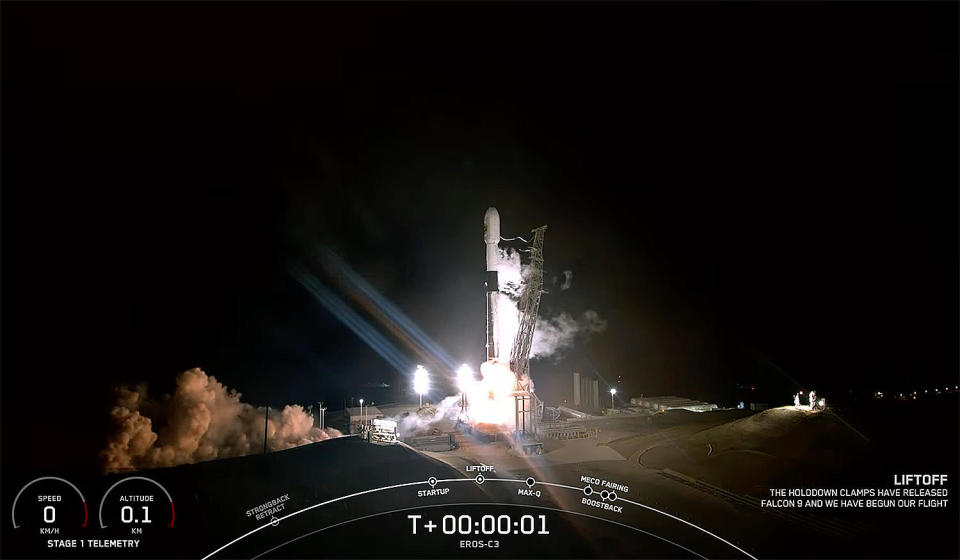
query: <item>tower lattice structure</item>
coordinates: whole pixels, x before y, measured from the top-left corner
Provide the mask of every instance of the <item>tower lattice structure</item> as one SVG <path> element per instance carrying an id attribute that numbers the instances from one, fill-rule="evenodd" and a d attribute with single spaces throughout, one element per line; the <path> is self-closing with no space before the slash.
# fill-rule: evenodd
<path id="1" fill-rule="evenodd" d="M 542 417 L 543 403 L 532 393 L 529 373 L 530 365 L 530 356 L 543 287 L 543 248 L 544 234 L 548 226 L 544 225 L 533 230 L 534 236 L 528 251 L 530 256 L 530 264 L 518 305 L 519 325 L 510 357 L 510 368 L 517 377 L 516 391 L 528 393 L 533 402 L 533 413 L 538 421 Z"/>

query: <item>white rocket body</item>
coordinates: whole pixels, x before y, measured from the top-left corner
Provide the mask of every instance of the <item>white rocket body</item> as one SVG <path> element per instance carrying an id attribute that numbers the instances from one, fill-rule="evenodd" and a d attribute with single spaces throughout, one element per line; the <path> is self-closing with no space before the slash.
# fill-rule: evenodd
<path id="1" fill-rule="evenodd" d="M 486 259 L 486 340 L 487 360 L 497 359 L 500 347 L 498 337 L 497 301 L 499 296 L 497 266 L 499 262 L 498 244 L 500 240 L 500 217 L 496 208 L 491 207 L 486 210 L 484 218 L 484 239 Z"/>

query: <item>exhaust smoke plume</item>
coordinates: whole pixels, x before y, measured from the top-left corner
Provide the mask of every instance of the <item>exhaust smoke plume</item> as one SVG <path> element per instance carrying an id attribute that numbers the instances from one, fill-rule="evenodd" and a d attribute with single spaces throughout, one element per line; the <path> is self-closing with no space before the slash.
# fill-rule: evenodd
<path id="1" fill-rule="evenodd" d="M 498 303 L 499 315 L 500 357 L 505 360 L 509 358 L 519 325 L 518 308 L 517 304 L 523 287 L 523 282 L 527 273 L 527 265 L 521 265 L 520 253 L 511 249 L 500 249 L 500 258 L 497 268 L 500 285 L 500 291 Z M 572 346 L 578 335 L 603 332 L 608 324 L 594 310 L 587 310 L 578 318 L 565 313 L 550 318 L 538 317 L 530 355 L 531 359 L 548 357 L 563 351 Z M 566 286 L 572 279 L 572 271 L 564 271 Z"/>
<path id="2" fill-rule="evenodd" d="M 158 401 L 149 399 L 144 383 L 132 389 L 122 387 L 117 389 L 117 400 L 110 413 L 116 428 L 100 455 L 106 470 L 111 471 L 171 466 L 262 452 L 264 436 L 264 409 L 240 401 L 241 394 L 228 388 L 198 368 L 193 368 L 178 375 L 175 392 Z M 281 410 L 270 410 L 267 426 L 267 450 L 280 450 L 343 435 L 335 429 L 322 430 L 314 425 L 313 419 L 300 405 L 287 405 Z"/>

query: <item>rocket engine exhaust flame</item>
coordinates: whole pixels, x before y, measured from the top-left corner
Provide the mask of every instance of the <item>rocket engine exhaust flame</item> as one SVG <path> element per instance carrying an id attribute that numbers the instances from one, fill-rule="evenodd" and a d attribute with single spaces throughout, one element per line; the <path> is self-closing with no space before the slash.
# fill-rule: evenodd
<path id="1" fill-rule="evenodd" d="M 110 471 L 172 466 L 262 452 L 264 436 L 264 408 L 241 402 L 239 393 L 228 388 L 198 368 L 193 368 L 178 375 L 175 392 L 159 400 L 149 399 L 144 383 L 133 389 L 123 387 L 117 388 L 117 401 L 110 413 L 116 429 L 109 439 L 106 447 L 100 454 L 105 470 Z M 269 450 L 280 450 L 341 436 L 341 432 L 330 428 L 322 430 L 314 425 L 313 418 L 299 405 L 288 405 L 279 410 L 271 409 L 267 423 L 267 445 Z M 163 427 L 154 431 L 154 423 Z"/>
<path id="2" fill-rule="evenodd" d="M 488 425 L 500 431 L 509 432 L 514 431 L 515 415 L 515 402 L 513 394 L 517 386 L 517 379 L 507 363 L 496 360 L 490 360 L 480 365 L 480 375 L 477 379 L 470 367 L 463 364 L 458 371 L 458 385 L 461 394 L 452 395 L 445 398 L 439 403 L 428 408 L 422 408 L 419 413 L 395 418 L 398 423 L 401 434 L 409 435 L 428 431 L 434 423 L 444 419 L 465 422 L 475 425 Z M 461 415 L 461 395 L 466 399 L 468 414 Z"/>
<path id="3" fill-rule="evenodd" d="M 511 393 L 516 389 L 516 377 L 507 364 L 497 360 L 490 360 L 480 365 L 481 379 L 472 386 L 470 391 L 466 391 L 470 420 L 474 423 L 492 424 L 506 426 L 513 430 L 515 401 Z"/>

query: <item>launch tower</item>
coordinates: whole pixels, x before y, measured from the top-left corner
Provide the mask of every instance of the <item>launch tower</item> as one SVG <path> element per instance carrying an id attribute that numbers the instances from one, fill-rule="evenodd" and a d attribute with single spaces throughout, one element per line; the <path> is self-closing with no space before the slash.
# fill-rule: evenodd
<path id="1" fill-rule="evenodd" d="M 539 426 L 543 411 L 543 403 L 534 393 L 529 373 L 529 363 L 543 285 L 543 242 L 546 225 L 533 230 L 534 238 L 528 251 L 530 255 L 530 267 L 518 305 L 519 325 L 510 358 L 510 369 L 518 376 L 514 393 L 515 401 L 515 435 L 519 446 L 542 453 L 542 444 L 539 432 Z"/>

